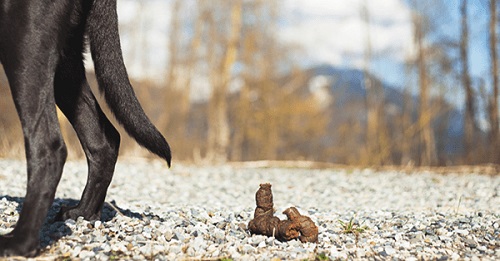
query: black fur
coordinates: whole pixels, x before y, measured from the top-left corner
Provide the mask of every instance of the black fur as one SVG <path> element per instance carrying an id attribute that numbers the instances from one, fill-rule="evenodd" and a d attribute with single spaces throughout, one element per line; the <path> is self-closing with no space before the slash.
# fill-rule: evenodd
<path id="1" fill-rule="evenodd" d="M 88 181 L 78 205 L 61 209 L 59 219 L 83 217 L 90 220 L 99 219 L 108 186 L 110 184 L 118 154 L 120 139 L 119 134 L 103 113 L 91 91 L 86 80 L 82 54 L 85 47 L 85 35 L 87 35 L 100 89 L 117 120 L 138 143 L 164 159 L 170 166 L 171 152 L 167 142 L 146 116 L 138 101 L 130 84 L 124 64 L 119 41 L 116 7 L 116 0 L 0 0 L 0 60 L 6 73 L 22 126 L 25 142 L 28 173 L 27 192 L 17 225 L 11 233 L 0 237 L 0 256 L 33 256 L 37 254 L 39 243 L 39 230 L 53 201 L 67 153 L 60 131 L 55 107 L 55 103 L 71 122 L 81 142 L 87 158 L 89 169 Z"/>

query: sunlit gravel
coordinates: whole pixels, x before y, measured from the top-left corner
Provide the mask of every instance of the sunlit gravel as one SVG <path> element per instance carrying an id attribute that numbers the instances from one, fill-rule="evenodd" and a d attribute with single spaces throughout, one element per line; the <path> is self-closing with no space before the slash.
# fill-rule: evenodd
<path id="1" fill-rule="evenodd" d="M 352 170 L 338 169 L 272 168 L 243 167 L 234 165 L 214 166 L 195 166 L 176 164 L 169 171 L 163 162 L 124 158 L 119 160 L 113 182 L 109 190 L 101 221 L 89 222 L 80 219 L 54 223 L 50 221 L 61 205 L 76 204 L 85 185 L 87 170 L 86 162 L 68 162 L 58 189 L 55 202 L 40 236 L 43 248 L 39 259 L 58 259 L 107 260 L 127 259 L 170 260 L 215 260 L 227 258 L 235 260 L 326 260 L 330 259 L 463 260 L 500 260 L 500 175 L 462 174 L 439 174 L 424 172 L 408 174 L 396 171 Z M 260 183 L 272 183 L 276 216 L 285 219 L 282 210 L 295 205 L 302 214 L 309 215 L 319 228 L 319 243 L 304 243 L 297 241 L 281 242 L 272 238 L 248 234 L 246 226 L 252 218 L 255 205 L 255 195 Z M 0 235 L 9 232 L 15 224 L 25 192 L 26 176 L 24 161 L 2 159 L 0 163 Z M 352 228 L 345 227 L 352 219 Z"/>

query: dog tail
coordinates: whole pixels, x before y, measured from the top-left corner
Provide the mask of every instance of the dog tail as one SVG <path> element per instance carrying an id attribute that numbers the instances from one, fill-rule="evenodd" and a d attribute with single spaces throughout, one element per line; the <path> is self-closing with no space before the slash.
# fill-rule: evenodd
<path id="1" fill-rule="evenodd" d="M 130 83 L 123 59 L 120 43 L 118 29 L 118 21 L 116 7 L 116 0 L 94 0 L 90 10 L 86 27 L 88 36 L 97 79 L 100 91 L 104 94 L 105 100 L 118 121 L 124 128 L 128 134 L 136 140 L 139 144 L 160 157 L 166 160 L 170 167 L 171 155 L 170 148 L 166 140 L 151 122 L 146 115 L 139 102 Z"/>

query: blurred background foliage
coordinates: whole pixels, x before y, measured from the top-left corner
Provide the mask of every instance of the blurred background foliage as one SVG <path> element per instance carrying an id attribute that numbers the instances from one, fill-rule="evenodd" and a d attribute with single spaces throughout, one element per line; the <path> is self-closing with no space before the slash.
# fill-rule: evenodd
<path id="1" fill-rule="evenodd" d="M 127 62 L 144 71 L 151 68 L 160 73 L 130 78 L 145 111 L 171 143 L 175 160 L 211 163 L 223 163 L 227 161 L 280 160 L 305 160 L 357 165 L 445 165 L 500 163 L 498 124 L 498 5 L 495 0 L 425 1 L 413 0 L 401 1 L 410 11 L 412 44 L 403 65 L 405 69 L 403 85 L 387 84 L 379 73 L 374 74 L 375 61 L 385 55 L 373 51 L 372 43 L 379 35 L 371 30 L 371 10 L 365 1 L 359 1 L 359 15 L 364 25 L 359 34 L 363 34 L 361 66 L 349 68 L 328 64 L 305 64 L 301 46 L 282 41 L 279 37 L 283 0 L 166 0 L 167 28 L 162 36 L 144 34 L 149 25 L 147 6 L 156 1 L 136 1 L 132 12 L 135 17 L 119 24 Z M 21 129 L 10 95 L 7 80 L 2 73 L 0 77 L 0 157 L 22 157 L 24 153 Z M 488 22 L 480 25 L 490 41 L 483 46 L 470 45 L 470 25 L 474 22 L 468 9 L 472 4 L 481 6 Z M 490 58 L 484 61 L 490 73 L 479 76 L 470 75 L 470 51 L 481 47 Z M 69 123 L 60 115 L 61 127 L 70 151 L 70 158 L 83 158 L 83 152 Z M 121 155 L 151 157 L 122 132 Z M 152 50 L 147 44 L 159 37 L 165 40 L 164 48 Z M 96 81 L 90 66 L 88 79 L 97 95 Z M 460 24 L 450 25 L 446 15 L 458 17 Z M 458 27 L 457 33 L 450 36 L 445 25 Z M 102 100 L 101 104 L 109 117 L 113 119 Z"/>

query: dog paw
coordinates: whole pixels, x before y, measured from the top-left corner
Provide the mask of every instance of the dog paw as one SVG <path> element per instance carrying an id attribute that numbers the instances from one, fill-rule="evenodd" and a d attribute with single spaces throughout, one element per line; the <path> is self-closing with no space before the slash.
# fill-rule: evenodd
<path id="1" fill-rule="evenodd" d="M 38 243 L 35 239 L 35 243 L 31 242 L 25 238 L 16 237 L 10 234 L 0 236 L 0 257 L 11 257 L 16 256 L 31 257 L 35 257 L 39 251 L 38 247 Z"/>
<path id="2" fill-rule="evenodd" d="M 70 207 L 66 206 L 62 206 L 60 210 L 55 219 L 55 221 L 64 221 L 68 219 L 77 220 L 79 216 L 80 217 L 83 217 L 85 220 L 90 221 L 100 220 L 100 212 L 98 213 L 90 213 L 87 211 L 81 209 L 77 206 Z"/>

